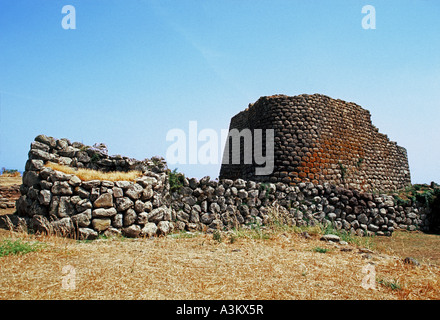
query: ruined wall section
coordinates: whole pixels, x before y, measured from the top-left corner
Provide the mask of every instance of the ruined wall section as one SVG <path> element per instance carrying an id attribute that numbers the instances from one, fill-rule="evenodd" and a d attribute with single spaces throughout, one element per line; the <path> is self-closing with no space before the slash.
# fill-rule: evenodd
<path id="1" fill-rule="evenodd" d="M 255 162 L 250 165 L 238 164 L 223 164 L 220 173 L 220 178 L 240 178 L 257 181 L 280 182 L 296 185 L 301 182 L 312 182 L 316 184 L 327 182 L 343 187 L 365 191 L 402 189 L 411 182 L 406 150 L 390 140 L 372 124 L 370 113 L 357 104 L 333 99 L 323 95 L 314 94 L 291 97 L 282 95 L 266 97 L 262 97 L 254 104 L 231 119 L 230 129 L 244 130 L 244 128 L 255 129 L 275 129 L 274 144 L 275 168 L 270 176 L 255 176 Z M 230 157 L 233 149 L 229 149 Z"/>

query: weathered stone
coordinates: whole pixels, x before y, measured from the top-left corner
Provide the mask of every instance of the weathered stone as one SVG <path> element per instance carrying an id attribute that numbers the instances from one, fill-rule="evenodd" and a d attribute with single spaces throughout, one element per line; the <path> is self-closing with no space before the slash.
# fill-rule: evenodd
<path id="1" fill-rule="evenodd" d="M 112 194 L 108 193 L 103 193 L 105 194 L 100 195 L 94 203 L 94 207 L 97 208 L 106 208 L 113 207 L 113 198 Z"/>
<path id="2" fill-rule="evenodd" d="M 211 223 L 210 225 L 209 223 L 209 228 L 214 229 L 221 229 L 223 228 L 223 224 L 221 220 L 219 219 L 214 219 Z"/>
<path id="3" fill-rule="evenodd" d="M 117 237 L 121 236 L 122 233 L 121 230 L 117 229 L 118 228 L 109 227 L 108 229 L 103 232 L 104 236 L 109 237 Z"/>
<path id="4" fill-rule="evenodd" d="M 92 221 L 93 229 L 99 232 L 101 232 L 109 228 L 111 224 L 111 219 L 108 218 L 104 219 L 98 218 L 94 218 Z"/>
<path id="5" fill-rule="evenodd" d="M 92 189 L 100 187 L 101 183 L 101 181 L 99 180 L 89 180 L 91 181 L 86 181 L 82 182 L 82 188 L 83 186 L 86 190 L 91 191 Z"/>
<path id="6" fill-rule="evenodd" d="M 75 233 L 75 228 L 71 218 L 67 217 L 56 221 L 51 222 L 52 227 L 53 229 L 53 233 L 59 236 L 65 237 L 69 237 L 74 235 Z"/>
<path id="7" fill-rule="evenodd" d="M 76 155 L 77 158 L 79 162 L 86 163 L 90 162 L 91 159 L 90 158 L 87 153 L 88 152 L 82 151 L 78 151 Z"/>
<path id="8" fill-rule="evenodd" d="M 41 135 L 43 134 L 36 136 L 35 141 L 37 141 L 43 143 L 53 148 L 56 146 L 56 142 L 54 138 L 50 137 L 48 137 L 45 135 Z"/>
<path id="9" fill-rule="evenodd" d="M 97 238 L 98 237 L 98 233 L 94 230 L 89 228 L 79 228 L 78 230 L 79 240 L 93 240 Z"/>
<path id="10" fill-rule="evenodd" d="M 357 218 L 357 219 L 359 222 L 359 223 L 363 224 L 367 224 L 368 220 L 368 217 L 364 214 L 360 214 Z"/>
<path id="11" fill-rule="evenodd" d="M 170 231 L 170 222 L 168 221 L 160 221 L 157 225 L 157 232 L 162 235 L 165 235 L 169 233 Z"/>
<path id="12" fill-rule="evenodd" d="M 87 199 L 82 199 L 76 204 L 76 208 L 78 212 L 81 212 L 87 209 L 91 209 L 93 207 L 91 201 Z"/>
<path id="13" fill-rule="evenodd" d="M 126 189 L 125 194 L 133 200 L 135 200 L 139 199 L 143 190 L 142 186 L 136 183 L 131 185 Z"/>
<path id="14" fill-rule="evenodd" d="M 143 212 L 145 208 L 145 203 L 140 200 L 136 200 L 135 204 L 134 205 L 134 210 L 138 213 L 139 213 Z"/>
<path id="15" fill-rule="evenodd" d="M 209 206 L 209 211 L 210 209 L 211 213 L 216 214 L 220 213 L 221 208 L 220 207 L 217 203 L 211 203 L 210 208 Z"/>
<path id="16" fill-rule="evenodd" d="M 413 219 L 417 218 L 417 214 L 413 212 L 409 212 L 411 213 L 407 214 L 407 218 Z"/>
<path id="17" fill-rule="evenodd" d="M 72 189 L 71 188 L 67 181 L 55 181 L 51 190 L 52 194 L 55 195 L 72 195 L 73 193 Z"/>
<path id="18" fill-rule="evenodd" d="M 92 211 L 92 217 L 95 218 L 103 218 L 112 217 L 117 214 L 117 212 L 115 208 L 111 207 L 111 208 L 104 209 L 106 208 L 99 208 Z"/>
<path id="19" fill-rule="evenodd" d="M 71 146 L 67 146 L 67 147 L 59 151 L 58 150 L 58 154 L 64 157 L 73 158 L 75 155 L 78 150 L 79 152 L 79 150 Z M 60 141 L 62 140 L 57 140 Z"/>
<path id="20" fill-rule="evenodd" d="M 136 212 L 132 209 L 128 209 L 125 213 L 123 218 L 123 222 L 124 226 L 129 226 L 136 222 L 137 217 Z"/>
<path id="21" fill-rule="evenodd" d="M 191 206 L 195 205 L 197 203 L 197 199 L 193 196 L 188 196 L 183 198 L 182 197 L 182 202 L 187 204 Z"/>
<path id="22" fill-rule="evenodd" d="M 23 174 L 23 183 L 24 185 L 30 187 L 39 184 L 40 180 L 38 173 L 37 173 L 33 171 L 25 171 Z"/>
<path id="23" fill-rule="evenodd" d="M 142 234 L 148 237 L 154 236 L 157 233 L 158 229 L 158 228 L 155 223 L 149 222 L 151 223 L 146 223 L 144 227 L 142 229 Z"/>
<path id="24" fill-rule="evenodd" d="M 340 237 L 336 235 L 330 234 L 325 234 L 327 235 L 323 235 L 320 239 L 320 240 L 325 241 L 339 242 L 340 241 Z"/>
<path id="25" fill-rule="evenodd" d="M 135 238 L 139 236 L 141 233 L 141 227 L 138 225 L 134 224 L 122 229 L 122 234 L 127 237 Z"/>
<path id="26" fill-rule="evenodd" d="M 248 197 L 248 192 L 243 189 L 240 189 L 237 193 L 237 194 L 240 199 L 244 199 Z"/>
<path id="27" fill-rule="evenodd" d="M 56 156 L 48 152 L 36 149 L 31 149 L 28 154 L 29 158 L 32 159 L 37 159 L 47 161 L 53 161 L 56 157 Z"/>
<path id="28" fill-rule="evenodd" d="M 78 177 L 74 175 L 69 179 L 68 183 L 73 187 L 76 187 L 80 185 L 81 185 L 81 179 Z"/>
<path id="29" fill-rule="evenodd" d="M 200 216 L 200 222 L 207 225 L 211 224 L 215 218 L 215 215 L 214 215 L 210 213 L 206 213 Z"/>
<path id="30" fill-rule="evenodd" d="M 119 229 L 123 227 L 123 214 L 119 213 L 112 217 L 112 223 L 111 223 L 114 228 L 118 228 Z"/>
<path id="31" fill-rule="evenodd" d="M 79 226 L 80 227 L 87 227 L 90 225 L 91 213 L 91 209 L 88 209 L 83 212 L 75 215 L 71 217 L 72 220 L 74 224 Z"/>
<path id="32" fill-rule="evenodd" d="M 113 194 L 113 195 L 116 199 L 117 198 L 123 197 L 123 189 L 118 187 L 114 187 L 112 188 Z"/>
<path id="33" fill-rule="evenodd" d="M 152 210 L 149 214 L 149 221 L 151 221 L 157 223 L 158 223 L 163 220 L 166 213 L 169 209 L 164 206 L 157 208 Z"/>
<path id="34" fill-rule="evenodd" d="M 126 197 L 121 197 L 123 198 L 117 198 L 116 201 L 116 207 L 119 212 L 120 212 L 124 211 L 128 209 L 134 205 L 133 201 Z"/>
<path id="35" fill-rule="evenodd" d="M 70 198 L 70 197 L 65 196 L 61 196 L 59 201 L 58 210 L 58 214 L 57 214 L 59 218 L 64 218 L 72 215 L 76 213 L 75 206 L 71 203 Z"/>
<path id="36" fill-rule="evenodd" d="M 379 227 L 373 224 L 369 224 L 368 226 L 368 230 L 372 231 L 373 232 L 377 232 L 379 229 Z"/>
<path id="37" fill-rule="evenodd" d="M 405 259 L 403 260 L 405 264 L 413 265 L 416 266 L 420 266 L 420 263 L 415 259 L 411 257 L 405 257 L 407 258 L 403 258 Z"/>
<path id="38" fill-rule="evenodd" d="M 41 160 L 31 159 L 26 162 L 25 170 L 28 171 L 39 171 L 43 169 L 44 167 L 44 161 Z"/>
<path id="39" fill-rule="evenodd" d="M 148 223 L 148 220 L 150 216 L 150 214 L 146 212 L 142 212 L 137 215 L 137 219 L 136 222 L 141 225 L 146 225 L 144 224 Z"/>
<path id="40" fill-rule="evenodd" d="M 41 205 L 49 206 L 51 201 L 52 195 L 50 191 L 48 190 L 42 190 L 39 192 L 38 199 Z"/>
<path id="41" fill-rule="evenodd" d="M 147 186 L 143 191 L 141 195 L 141 200 L 144 201 L 150 200 L 153 196 L 154 194 L 154 192 L 151 186 Z"/>
<path id="42" fill-rule="evenodd" d="M 130 186 L 132 185 L 132 183 L 128 181 L 116 181 L 115 184 L 116 186 L 125 190 L 126 189 Z"/>
<path id="43" fill-rule="evenodd" d="M 179 221 L 188 222 L 189 218 L 189 214 L 185 213 L 187 212 L 182 211 L 178 211 L 176 216 Z"/>

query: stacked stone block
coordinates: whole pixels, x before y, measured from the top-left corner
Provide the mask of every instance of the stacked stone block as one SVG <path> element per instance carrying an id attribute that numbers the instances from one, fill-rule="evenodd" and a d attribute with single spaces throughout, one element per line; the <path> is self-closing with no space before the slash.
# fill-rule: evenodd
<path id="1" fill-rule="evenodd" d="M 270 182 L 281 182 L 292 185 L 302 182 L 310 182 L 317 184 L 328 182 L 342 187 L 364 191 L 372 191 L 401 189 L 410 184 L 410 174 L 406 150 L 388 139 L 386 135 L 379 133 L 377 128 L 373 126 L 369 112 L 356 104 L 330 98 L 323 95 L 316 94 L 291 97 L 282 95 L 263 97 L 232 118 L 229 129 L 246 129 L 271 129 L 275 131 L 274 146 L 275 165 L 273 173 L 267 176 L 254 175 L 256 164 L 238 164 L 224 163 L 221 168 L 220 178 L 241 179 Z M 243 160 L 243 146 L 241 147 L 241 157 Z M 230 148 L 229 155 L 232 159 L 232 148 Z"/>
<path id="2" fill-rule="evenodd" d="M 101 235 L 123 235 L 129 237 L 147 237 L 155 235 L 165 235 L 176 230 L 199 231 L 227 230 L 233 228 L 248 228 L 254 225 L 264 226 L 276 221 L 290 225 L 301 225 L 332 224 L 335 228 L 360 235 L 376 234 L 389 235 L 395 230 L 401 228 L 412 230 L 427 229 L 430 213 L 421 203 L 411 203 L 401 206 L 394 202 L 393 196 L 350 190 L 327 183 L 319 184 L 301 182 L 295 185 L 279 182 L 275 183 L 238 179 L 224 179 L 213 182 L 208 176 L 199 180 L 195 178 L 183 178 L 183 187 L 172 193 L 164 160 L 129 161 L 133 165 L 143 169 L 143 176 L 133 181 L 105 181 L 100 180 L 82 181 L 76 175 L 63 173 L 45 166 L 47 161 L 62 163 L 78 164 L 88 165 L 87 161 L 78 161 L 81 149 L 75 150 L 70 149 L 69 157 L 64 150 L 75 143 L 65 145 L 60 150 L 58 140 L 39 135 L 32 144 L 20 191 L 21 195 L 16 204 L 17 213 L 0 217 L 0 227 L 17 230 L 21 229 L 44 233 L 51 233 L 79 239 L 93 239 Z M 102 157 L 112 161 L 127 160 L 123 157 Z M 50 147 L 47 141 L 55 141 L 55 147 Z M 129 167 L 120 165 L 125 171 Z"/>

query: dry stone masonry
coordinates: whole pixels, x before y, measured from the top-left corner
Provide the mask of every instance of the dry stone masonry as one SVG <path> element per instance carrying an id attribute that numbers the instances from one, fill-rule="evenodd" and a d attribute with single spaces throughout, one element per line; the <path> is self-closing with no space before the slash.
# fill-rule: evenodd
<path id="1" fill-rule="evenodd" d="M 411 183 L 406 150 L 390 140 L 371 123 L 370 113 L 354 103 L 333 99 L 323 95 L 315 94 L 313 95 L 301 95 L 292 97 L 283 95 L 263 97 L 231 119 L 230 130 L 235 129 L 274 129 L 274 169 L 272 175 L 260 176 L 255 174 L 256 163 L 223 164 L 220 173 L 220 179 L 240 179 L 268 182 L 282 182 L 293 186 L 303 182 L 311 182 L 315 184 L 331 183 L 342 187 L 364 191 L 386 191 L 404 188 Z M 232 148 L 225 150 L 232 159 Z M 243 160 L 243 146 L 241 146 L 241 157 Z"/>
<path id="2" fill-rule="evenodd" d="M 56 139 L 40 135 L 32 142 L 20 190 L 21 195 L 16 204 L 17 213 L 0 217 L 0 227 L 15 230 L 21 229 L 35 232 L 50 233 L 81 239 L 93 239 L 101 235 L 123 235 L 129 237 L 149 237 L 155 235 L 164 235 L 177 230 L 200 231 L 210 232 L 217 229 L 248 228 L 254 225 L 267 225 L 275 220 L 290 225 L 332 224 L 335 228 L 361 235 L 373 234 L 389 235 L 398 228 L 413 230 L 426 228 L 429 222 L 430 212 L 421 204 L 413 202 L 402 205 L 395 203 L 392 196 L 342 188 L 329 183 L 315 184 L 311 182 L 300 182 L 295 185 L 278 182 L 259 182 L 241 179 L 223 179 L 213 182 L 208 176 L 199 180 L 195 178 L 184 178 L 178 191 L 171 192 L 169 172 L 163 158 L 140 161 L 120 156 L 108 156 L 105 145 L 86 146 L 66 139 Z M 117 170 L 126 171 L 135 169 L 142 171 L 142 176 L 133 181 L 111 181 L 99 180 L 83 181 L 73 174 L 67 174 L 44 166 L 49 161 L 63 164 L 76 168 L 84 167 L 104 171 Z"/>

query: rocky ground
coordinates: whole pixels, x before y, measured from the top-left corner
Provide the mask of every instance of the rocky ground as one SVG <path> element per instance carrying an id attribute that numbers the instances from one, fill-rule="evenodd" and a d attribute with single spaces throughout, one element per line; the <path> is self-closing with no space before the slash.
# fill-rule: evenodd
<path id="1" fill-rule="evenodd" d="M 3 174 L 0 178 L 0 215 L 13 213 L 15 210 L 15 202 L 21 195 L 19 190 L 22 179 L 21 176 L 15 177 L 3 176 Z"/>

